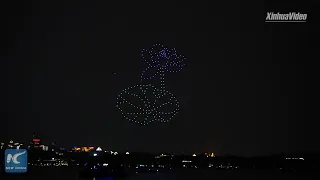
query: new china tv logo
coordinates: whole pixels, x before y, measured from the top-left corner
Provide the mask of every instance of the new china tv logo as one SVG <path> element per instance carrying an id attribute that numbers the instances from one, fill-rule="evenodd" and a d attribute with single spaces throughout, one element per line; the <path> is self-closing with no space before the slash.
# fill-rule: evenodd
<path id="1" fill-rule="evenodd" d="M 27 172 L 27 164 L 28 166 L 27 154 L 28 154 L 26 149 L 7 149 L 5 152 L 5 172 L 10 173 L 23 173 Z"/>

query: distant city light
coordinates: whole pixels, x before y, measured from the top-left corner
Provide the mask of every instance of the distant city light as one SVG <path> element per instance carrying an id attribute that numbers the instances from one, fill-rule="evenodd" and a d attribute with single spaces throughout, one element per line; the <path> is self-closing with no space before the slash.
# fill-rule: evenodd
<path id="1" fill-rule="evenodd" d="M 99 147 L 95 150 L 99 152 L 103 150 L 101 149 L 103 148 Z"/>
<path id="2" fill-rule="evenodd" d="M 194 156 L 198 156 L 195 154 L 191 155 Z"/>
<path id="3" fill-rule="evenodd" d="M 95 153 L 94 152 L 93 156 L 97 156 L 99 154 Z"/>
<path id="4" fill-rule="evenodd" d="M 183 160 L 182 159 L 182 163 L 191 163 L 193 161 Z"/>
<path id="5" fill-rule="evenodd" d="M 128 155 L 131 153 L 127 152 L 125 153 Z"/>
<path id="6" fill-rule="evenodd" d="M 297 159 L 301 160 L 304 160 L 304 158 L 285 158 L 288 159 L 294 159 L 299 160 Z"/>

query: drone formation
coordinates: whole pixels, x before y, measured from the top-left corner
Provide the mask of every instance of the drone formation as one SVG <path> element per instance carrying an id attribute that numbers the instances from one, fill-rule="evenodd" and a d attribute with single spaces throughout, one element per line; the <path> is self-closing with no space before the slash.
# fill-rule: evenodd
<path id="1" fill-rule="evenodd" d="M 175 117 L 179 110 L 179 102 L 173 94 L 166 90 L 165 82 L 164 78 L 166 73 L 179 72 L 183 69 L 185 57 L 177 54 L 175 49 L 169 49 L 160 44 L 155 44 L 150 50 L 142 49 L 142 58 L 144 59 L 148 66 L 142 73 L 141 78 L 141 84 L 136 85 L 125 89 L 121 91 L 117 98 L 117 104 L 116 106 L 126 120 L 143 125 L 147 125 L 154 122 L 169 122 L 174 117 Z M 156 86 L 151 84 L 152 83 L 156 84 L 156 80 L 160 80 L 160 85 Z M 152 82 L 146 85 L 146 81 Z"/>

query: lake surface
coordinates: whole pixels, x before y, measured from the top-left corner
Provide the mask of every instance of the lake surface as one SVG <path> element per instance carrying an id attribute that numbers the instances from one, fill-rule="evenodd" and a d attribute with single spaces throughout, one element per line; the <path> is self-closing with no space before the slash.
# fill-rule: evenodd
<path id="1" fill-rule="evenodd" d="M 243 180 L 282 180 L 286 179 L 295 180 L 293 179 L 302 180 L 317 179 L 316 175 L 308 174 L 292 174 L 279 172 L 259 171 L 232 170 L 220 171 L 222 170 L 198 170 L 189 169 L 185 170 L 178 170 L 170 172 L 162 173 L 132 173 L 127 177 L 122 180 L 232 180 L 236 179 Z M 1 172 L 0 180 L 88 180 L 90 179 L 79 178 L 77 169 L 73 169 L 69 168 L 68 169 L 50 168 L 36 168 L 31 171 L 26 175 L 21 175 L 13 174 L 8 176 L 4 176 L 2 169 Z M 101 178 L 95 180 L 109 180 L 109 178 Z"/>

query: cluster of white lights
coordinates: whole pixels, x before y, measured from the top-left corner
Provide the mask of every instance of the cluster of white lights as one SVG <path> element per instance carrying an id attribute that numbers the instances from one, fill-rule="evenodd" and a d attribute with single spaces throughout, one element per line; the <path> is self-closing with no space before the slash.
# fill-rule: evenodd
<path id="1" fill-rule="evenodd" d="M 287 159 L 291 159 L 300 160 L 304 160 L 304 158 L 285 158 Z"/>
<path id="2" fill-rule="evenodd" d="M 151 85 L 135 85 L 124 90 L 118 95 L 117 102 L 117 106 L 121 113 L 127 120 L 143 125 L 147 125 L 155 121 L 160 122 L 167 122 L 173 118 L 177 114 L 179 110 L 179 103 L 174 96 L 174 95 L 165 90 L 158 89 Z M 137 97 L 142 103 L 142 105 L 135 105 L 126 98 L 132 96 Z M 170 104 L 171 111 L 167 112 L 159 111 L 162 109 L 169 106 Z M 143 97 L 133 93 L 137 91 L 142 91 Z M 148 98 L 147 91 L 151 91 L 153 96 Z M 125 110 L 129 105 L 131 112 L 126 112 Z M 159 103 L 157 102 L 164 98 L 164 102 Z M 167 117 L 169 119 L 164 119 Z"/>
<path id="3" fill-rule="evenodd" d="M 153 122 L 168 122 L 178 113 L 179 109 L 179 103 L 173 94 L 165 90 L 165 83 L 164 79 L 165 73 L 170 72 L 179 72 L 183 69 L 185 57 L 177 54 L 175 49 L 169 49 L 160 44 L 156 44 L 149 50 L 142 50 L 142 58 L 147 62 L 148 66 L 143 72 L 141 76 L 141 82 L 144 83 L 144 80 L 151 80 L 159 76 L 160 82 L 160 87 L 158 88 L 149 84 L 150 85 L 141 84 L 130 87 L 121 91 L 117 98 L 117 104 L 116 106 L 120 111 L 124 118 L 130 121 L 143 125 L 147 125 Z M 156 68 L 155 74 L 149 73 Z M 134 102 L 133 99 L 140 101 L 138 102 Z"/>

